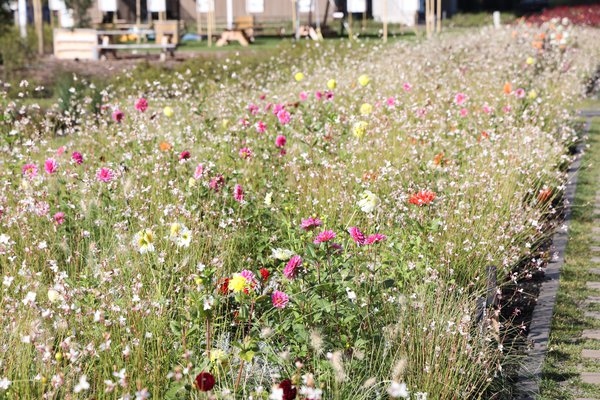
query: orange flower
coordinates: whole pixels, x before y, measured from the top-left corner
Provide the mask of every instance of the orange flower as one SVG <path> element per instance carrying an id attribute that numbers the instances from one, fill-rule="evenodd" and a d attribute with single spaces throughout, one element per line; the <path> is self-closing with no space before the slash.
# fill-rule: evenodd
<path id="1" fill-rule="evenodd" d="M 543 43 L 542 41 L 534 41 L 533 43 L 532 41 L 532 46 L 537 49 L 542 49 Z"/>
<path id="2" fill-rule="evenodd" d="M 159 146 L 160 150 L 164 152 L 171 150 L 173 148 L 171 144 L 167 142 L 164 141 L 159 144 Z"/>
<path id="3" fill-rule="evenodd" d="M 412 195 L 409 199 L 409 203 L 419 206 L 427 205 L 431 203 L 436 198 L 436 194 L 434 192 L 425 190 L 426 191 L 420 191 Z"/>
<path id="4" fill-rule="evenodd" d="M 506 82 L 504 85 L 503 90 L 505 94 L 510 94 L 512 91 L 512 86 L 510 82 Z"/>
<path id="5" fill-rule="evenodd" d="M 544 203 L 551 197 L 552 193 L 552 189 L 548 188 L 546 189 L 542 189 L 538 194 L 538 201 L 542 203 Z"/>
<path id="6" fill-rule="evenodd" d="M 434 157 L 433 161 L 435 165 L 440 165 L 442 162 L 444 157 L 444 153 L 442 152 L 440 152 Z"/>

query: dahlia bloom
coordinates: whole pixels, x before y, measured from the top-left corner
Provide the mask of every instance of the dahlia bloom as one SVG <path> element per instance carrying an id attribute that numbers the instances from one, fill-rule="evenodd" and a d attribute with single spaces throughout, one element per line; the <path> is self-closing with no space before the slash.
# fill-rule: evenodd
<path id="1" fill-rule="evenodd" d="M 289 297 L 285 293 L 281 291 L 275 290 L 272 295 L 272 303 L 274 307 L 283 309 L 284 308 L 285 308 L 289 301 Z"/>
<path id="2" fill-rule="evenodd" d="M 387 236 L 378 233 L 376 234 L 370 235 L 366 240 L 366 244 L 372 244 L 381 242 L 387 239 Z"/>
<path id="3" fill-rule="evenodd" d="M 433 201 L 436 197 L 435 193 L 431 191 L 419 191 L 411 196 L 409 199 L 409 203 L 419 206 L 427 205 L 433 202 Z"/>
<path id="4" fill-rule="evenodd" d="M 142 97 L 142 98 L 137 99 L 134 106 L 136 110 L 141 111 L 139 112 L 144 112 L 146 111 L 148 107 L 148 103 L 146 99 Z"/>
<path id="5" fill-rule="evenodd" d="M 332 240 L 336 237 L 336 233 L 332 230 L 325 230 L 317 235 L 317 236 L 313 242 L 314 244 L 318 244 L 328 242 Z"/>
<path id="6" fill-rule="evenodd" d="M 242 275 L 237 273 L 236 272 L 230 280 L 229 278 L 228 286 L 228 290 L 235 292 L 233 293 L 238 293 L 244 291 L 248 282 L 247 283 L 247 279 Z"/>
<path id="7" fill-rule="evenodd" d="M 360 230 L 358 227 L 349 227 L 348 231 L 354 241 L 357 245 L 363 245 L 366 243 L 366 239 L 364 235 Z"/>
<path id="8" fill-rule="evenodd" d="M 46 173 L 51 174 L 55 173 L 57 171 L 58 167 L 58 163 L 52 158 L 50 158 L 46 160 L 44 166 Z"/>
<path id="9" fill-rule="evenodd" d="M 107 183 L 111 181 L 114 177 L 114 172 L 109 168 L 103 167 L 97 170 L 96 176 L 97 180 L 103 182 Z"/>
<path id="10" fill-rule="evenodd" d="M 299 255 L 294 255 L 288 262 L 285 268 L 284 269 L 283 273 L 285 277 L 291 280 L 295 278 L 298 274 L 298 270 L 299 268 L 302 264 L 302 259 Z"/>
<path id="11" fill-rule="evenodd" d="M 287 141 L 286 137 L 283 135 L 278 135 L 275 141 L 275 146 L 281 148 L 285 146 Z"/>
<path id="12" fill-rule="evenodd" d="M 27 163 L 29 164 L 25 164 L 22 168 L 22 173 L 23 175 L 28 177 L 28 178 L 32 179 L 36 177 L 38 173 L 38 169 L 36 165 L 35 164 Z"/>
<path id="13" fill-rule="evenodd" d="M 234 188 L 234 199 L 239 202 L 242 202 L 244 198 L 244 192 L 241 186 L 242 185 L 236 184 Z"/>
<path id="14" fill-rule="evenodd" d="M 289 112 L 287 110 L 283 109 L 277 113 L 277 117 L 279 121 L 282 125 L 284 125 L 288 124 L 291 120 L 291 116 Z"/>
<path id="15" fill-rule="evenodd" d="M 215 379 L 213 375 L 208 372 L 203 371 L 195 377 L 195 385 L 198 390 L 205 392 L 212 390 L 215 384 Z"/>

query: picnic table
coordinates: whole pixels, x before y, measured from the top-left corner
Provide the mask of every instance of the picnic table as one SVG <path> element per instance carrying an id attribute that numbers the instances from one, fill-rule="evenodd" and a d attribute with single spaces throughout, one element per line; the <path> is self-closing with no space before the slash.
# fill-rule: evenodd
<path id="1" fill-rule="evenodd" d="M 161 50 L 160 59 L 164 61 L 168 53 L 172 58 L 177 45 L 171 41 L 174 39 L 169 35 L 163 34 L 160 43 L 141 43 L 138 39 L 138 43 L 117 43 L 110 39 L 116 36 L 131 35 L 143 36 L 154 35 L 155 31 L 151 29 L 145 29 L 134 30 L 100 30 L 96 31 L 99 38 L 99 44 L 95 46 L 96 55 L 95 59 L 106 59 L 106 54 L 111 53 L 116 57 L 116 50 L 151 50 L 156 49 Z"/>

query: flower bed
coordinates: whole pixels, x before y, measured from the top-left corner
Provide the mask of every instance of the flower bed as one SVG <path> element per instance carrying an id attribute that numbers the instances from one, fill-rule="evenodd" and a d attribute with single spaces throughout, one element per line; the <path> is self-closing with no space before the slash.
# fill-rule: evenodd
<path id="1" fill-rule="evenodd" d="M 586 26 L 599 27 L 600 25 L 600 4 L 588 4 L 590 5 L 567 6 L 563 6 L 546 9 L 541 13 L 532 15 L 526 18 L 527 21 L 532 23 L 539 24 L 551 21 L 555 19 L 559 21 L 566 17 L 573 24 Z"/>
<path id="2" fill-rule="evenodd" d="M 508 350 L 502 340 L 508 321 L 477 323 L 477 298 L 486 291 L 485 267 L 497 265 L 501 280 L 521 278 L 515 267 L 527 257 L 543 265 L 537 245 L 549 234 L 544 228 L 557 212 L 571 145 L 577 140 L 568 110 L 581 92 L 584 76 L 594 70 L 600 49 L 591 32 L 564 24 L 502 31 L 486 30 L 424 42 L 380 47 L 379 43 L 296 45 L 267 62 L 249 66 L 234 56 L 212 69 L 171 72 L 151 81 L 123 76 L 95 97 L 89 83 L 72 88 L 70 98 L 43 113 L 29 101 L 3 99 L 2 139 L 0 261 L 2 268 L 1 327 L 0 395 L 24 398 L 115 398 L 374 399 L 385 398 L 442 399 L 491 397 Z M 34 89 L 22 84 L 23 98 Z"/>

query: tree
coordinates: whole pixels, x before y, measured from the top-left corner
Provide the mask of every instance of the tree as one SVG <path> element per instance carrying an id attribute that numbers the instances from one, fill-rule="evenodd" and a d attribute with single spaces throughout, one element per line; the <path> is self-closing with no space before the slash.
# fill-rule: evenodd
<path id="1" fill-rule="evenodd" d="M 75 25 L 78 27 L 87 27 L 90 23 L 90 19 L 87 11 L 93 5 L 93 0 L 64 0 L 67 8 L 73 9 L 74 13 Z M 0 0 L 1 1 L 5 0 Z"/>

